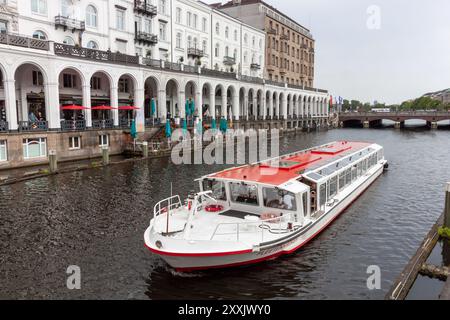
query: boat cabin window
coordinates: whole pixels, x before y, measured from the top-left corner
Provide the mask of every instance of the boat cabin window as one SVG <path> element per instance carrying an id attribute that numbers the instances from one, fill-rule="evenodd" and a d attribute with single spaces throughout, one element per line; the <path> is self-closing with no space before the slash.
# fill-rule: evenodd
<path id="1" fill-rule="evenodd" d="M 320 185 L 319 194 L 319 204 L 320 208 L 324 207 L 326 202 L 327 192 L 327 186 L 325 182 L 324 184 Z"/>
<path id="2" fill-rule="evenodd" d="M 295 194 L 284 190 L 273 188 L 263 188 L 263 199 L 265 207 L 279 209 L 293 211 L 297 211 L 297 205 L 296 201 Z"/>
<path id="3" fill-rule="evenodd" d="M 339 174 L 339 190 L 342 190 L 345 186 L 345 178 L 346 176 L 345 171 Z"/>
<path id="4" fill-rule="evenodd" d="M 329 193 L 328 198 L 330 199 L 337 195 L 338 185 L 337 187 L 338 176 L 335 176 L 330 179 L 329 188 Z"/>
<path id="5" fill-rule="evenodd" d="M 226 201 L 227 199 L 225 187 L 225 183 L 221 181 L 213 180 L 209 179 L 205 179 L 204 181 L 203 179 L 203 191 L 212 191 L 211 197 L 217 200 Z"/>
<path id="6" fill-rule="evenodd" d="M 258 190 L 256 185 L 247 184 L 243 183 L 230 183 L 230 193 L 232 202 L 250 205 L 258 205 Z"/>

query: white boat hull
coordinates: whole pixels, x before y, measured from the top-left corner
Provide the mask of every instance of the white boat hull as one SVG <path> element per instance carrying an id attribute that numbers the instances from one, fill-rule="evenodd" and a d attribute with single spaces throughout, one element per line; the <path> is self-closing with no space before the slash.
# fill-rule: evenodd
<path id="1" fill-rule="evenodd" d="M 376 180 L 383 172 L 383 164 L 378 164 L 370 175 L 362 183 L 324 215 L 297 235 L 279 243 L 263 246 L 259 249 L 240 247 L 239 250 L 233 252 L 223 251 L 218 252 L 198 251 L 198 253 L 172 253 L 160 251 L 155 245 L 158 236 L 151 234 L 151 227 L 147 229 L 144 236 L 146 245 L 149 250 L 159 255 L 172 267 L 178 271 L 185 272 L 210 269 L 234 267 L 258 263 L 263 261 L 275 259 L 281 255 L 293 253 L 305 245 L 314 238 L 330 224 Z M 222 243 L 210 243 L 208 247 L 217 249 Z"/>

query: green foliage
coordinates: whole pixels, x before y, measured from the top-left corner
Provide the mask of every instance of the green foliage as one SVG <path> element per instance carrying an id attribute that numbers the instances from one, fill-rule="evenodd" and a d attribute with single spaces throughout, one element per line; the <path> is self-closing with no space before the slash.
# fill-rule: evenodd
<path id="1" fill-rule="evenodd" d="M 450 228 L 442 227 L 440 227 L 438 231 L 438 233 L 440 237 L 450 239 Z"/>
<path id="2" fill-rule="evenodd" d="M 400 110 L 405 111 L 430 110 L 448 110 L 446 104 L 442 104 L 440 101 L 433 99 L 429 97 L 421 97 L 414 100 L 407 101 L 403 102 L 400 106 Z"/>

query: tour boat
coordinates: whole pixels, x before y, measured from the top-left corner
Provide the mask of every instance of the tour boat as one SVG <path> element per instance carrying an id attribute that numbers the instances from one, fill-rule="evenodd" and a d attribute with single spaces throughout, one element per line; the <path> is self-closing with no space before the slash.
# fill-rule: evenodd
<path id="1" fill-rule="evenodd" d="M 178 196 L 173 196 L 158 203 L 154 208 L 154 215 L 144 235 L 145 244 L 150 251 L 160 256 L 172 267 L 178 271 L 185 272 L 218 268 L 226 268 L 257 263 L 295 252 L 319 234 L 334 220 L 380 176 L 388 166 L 382 146 L 376 144 L 361 142 L 338 141 L 254 164 L 229 169 L 205 176 L 197 180 L 200 192 L 191 196 L 183 203 Z"/>

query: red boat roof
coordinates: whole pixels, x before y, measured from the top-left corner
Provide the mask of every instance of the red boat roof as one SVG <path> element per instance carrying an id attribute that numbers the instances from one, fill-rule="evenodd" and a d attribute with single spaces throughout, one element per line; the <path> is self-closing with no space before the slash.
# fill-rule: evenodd
<path id="1" fill-rule="evenodd" d="M 273 163 L 267 162 L 254 165 L 249 165 L 241 167 L 229 169 L 209 176 L 210 178 L 225 179 L 253 182 L 267 184 L 276 186 L 280 185 L 300 176 L 307 171 L 313 168 L 317 168 L 326 164 L 334 161 L 346 155 L 357 152 L 371 145 L 371 143 L 361 142 L 356 142 L 340 141 L 331 143 L 325 146 L 320 147 L 294 155 L 280 158 L 279 162 Z"/>

